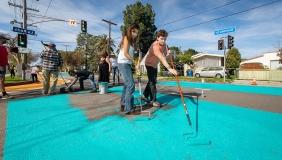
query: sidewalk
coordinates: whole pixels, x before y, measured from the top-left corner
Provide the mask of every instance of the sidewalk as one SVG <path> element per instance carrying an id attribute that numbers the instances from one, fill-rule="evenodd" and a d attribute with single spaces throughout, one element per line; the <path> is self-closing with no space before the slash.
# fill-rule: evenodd
<path id="1" fill-rule="evenodd" d="M 6 91 L 9 92 L 26 91 L 34 90 L 38 89 L 42 89 L 43 88 L 42 83 L 43 79 L 42 78 L 42 73 L 39 73 L 38 76 L 38 81 L 40 82 L 32 83 L 28 83 L 17 85 L 19 84 L 12 85 L 14 84 L 10 84 L 5 87 Z M 65 83 L 63 79 L 60 77 L 58 77 L 57 86 L 62 85 Z M 65 79 L 65 80 L 68 84 L 70 81 L 70 79 Z"/>
<path id="2" fill-rule="evenodd" d="M 9 86 L 5 87 L 6 91 L 9 92 L 21 91 L 25 91 L 37 89 L 42 89 L 42 82 L 38 82 L 34 83 L 28 84 L 19 85 Z M 57 85 L 61 85 L 65 83 L 64 82 L 62 79 L 58 79 Z"/>
<path id="3" fill-rule="evenodd" d="M 282 87 L 282 82 L 274 81 L 256 81 L 258 87 L 259 86 L 278 87 Z M 250 85 L 251 81 L 252 80 L 235 80 L 231 83 L 233 84 L 246 85 Z"/>

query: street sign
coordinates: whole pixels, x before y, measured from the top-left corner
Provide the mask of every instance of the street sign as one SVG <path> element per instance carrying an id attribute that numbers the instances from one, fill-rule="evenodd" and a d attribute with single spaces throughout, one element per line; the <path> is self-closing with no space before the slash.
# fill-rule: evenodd
<path id="1" fill-rule="evenodd" d="M 77 24 L 76 20 L 72 19 L 71 18 L 68 22 L 70 26 L 77 26 Z"/>
<path id="2" fill-rule="evenodd" d="M 236 32 L 236 27 L 228 27 L 230 28 L 221 29 L 214 32 L 215 35 L 218 35 L 232 32 Z"/>
<path id="3" fill-rule="evenodd" d="M 31 49 L 19 47 L 19 52 L 22 53 L 30 53 L 31 51 Z"/>
<path id="4" fill-rule="evenodd" d="M 22 28 L 17 27 L 13 27 L 13 31 L 16 32 L 25 34 L 34 35 L 35 35 L 35 31 L 31 30 L 27 30 Z"/>
<path id="5" fill-rule="evenodd" d="M 26 33 L 27 34 L 31 35 L 35 35 L 35 31 L 31 30 L 27 30 Z"/>

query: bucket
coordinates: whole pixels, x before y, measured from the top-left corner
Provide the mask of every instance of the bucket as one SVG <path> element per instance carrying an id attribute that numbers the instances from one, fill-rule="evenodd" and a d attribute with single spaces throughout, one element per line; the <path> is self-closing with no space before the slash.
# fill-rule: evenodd
<path id="1" fill-rule="evenodd" d="M 99 85 L 99 94 L 104 94 L 108 92 L 108 82 L 100 82 Z"/>

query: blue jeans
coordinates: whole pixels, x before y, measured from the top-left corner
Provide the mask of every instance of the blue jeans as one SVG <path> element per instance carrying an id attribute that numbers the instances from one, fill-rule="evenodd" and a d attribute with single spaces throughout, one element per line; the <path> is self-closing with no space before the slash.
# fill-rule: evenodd
<path id="1" fill-rule="evenodd" d="M 131 65 L 126 63 L 118 63 L 118 68 L 122 76 L 124 82 L 123 93 L 122 91 L 121 101 L 121 105 L 125 105 L 125 109 L 124 107 L 125 112 L 129 112 L 133 109 L 134 101 L 134 96 L 133 94 L 135 90 L 135 86 L 132 72 Z"/>
<path id="2" fill-rule="evenodd" d="M 119 71 L 118 67 L 117 66 L 113 67 L 112 67 L 113 81 L 114 84 L 116 81 L 116 74 L 117 76 L 117 82 L 119 83 L 120 82 Z"/>
<path id="3" fill-rule="evenodd" d="M 94 74 L 90 74 L 90 76 L 88 77 L 90 81 L 92 88 L 92 90 L 96 90 L 97 89 L 95 79 L 95 75 Z"/>

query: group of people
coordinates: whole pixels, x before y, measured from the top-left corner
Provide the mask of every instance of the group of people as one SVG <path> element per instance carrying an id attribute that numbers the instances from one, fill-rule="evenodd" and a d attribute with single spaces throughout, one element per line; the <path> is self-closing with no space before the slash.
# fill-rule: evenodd
<path id="1" fill-rule="evenodd" d="M 122 38 L 117 59 L 114 56 L 112 57 L 106 52 L 101 55 L 99 66 L 99 82 L 109 82 L 109 77 L 112 70 L 113 72 L 113 84 L 115 84 L 116 75 L 119 84 L 119 73 L 122 76 L 124 84 L 120 104 L 121 102 L 121 110 L 127 114 L 130 114 L 134 112 L 134 97 L 133 95 L 135 88 L 134 80 L 132 70 L 132 66 L 134 66 L 134 53 L 136 49 L 139 30 L 139 27 L 136 23 L 128 27 Z M 177 71 L 170 66 L 167 61 L 167 57 L 170 56 L 166 41 L 168 34 L 165 30 L 159 30 L 156 35 L 156 40 L 151 45 L 145 56 L 145 65 L 147 72 L 148 82 L 143 93 L 143 99 L 155 106 L 160 106 L 156 96 L 157 91 L 156 87 L 157 79 L 157 66 L 160 61 L 173 75 L 177 75 Z M 49 44 L 44 44 L 46 48 L 40 56 L 43 60 L 42 71 L 43 86 L 42 95 L 51 95 L 56 94 L 56 86 L 58 79 L 59 71 L 63 64 L 63 60 L 56 48 L 54 42 Z M 6 40 L 2 38 L 0 42 L 0 50 L 1 54 L 0 63 L 0 87 L 3 97 L 9 97 L 5 90 L 4 84 L 6 69 L 6 65 L 8 65 L 8 54 L 9 50 L 3 45 Z M 96 86 L 94 73 L 86 70 L 84 71 L 69 72 L 71 76 L 75 77 L 74 81 L 69 86 L 71 86 L 79 80 L 81 90 L 84 90 L 83 81 L 88 78 L 92 83 L 92 89 L 96 91 Z M 139 66 L 141 60 L 140 58 L 135 66 Z M 137 73 L 139 68 L 137 67 Z"/>
<path id="2" fill-rule="evenodd" d="M 2 92 L 2 96 L 0 96 L 1 99 L 5 99 L 14 98 L 8 94 L 5 89 L 5 78 L 7 71 L 7 67 L 9 71 L 11 79 L 14 79 L 15 77 L 16 68 L 15 65 L 11 64 L 8 63 L 8 58 L 10 51 L 9 47 L 7 46 L 7 42 L 9 39 L 2 35 L 0 35 L 0 92 Z M 32 68 L 31 75 L 31 77 L 33 82 L 37 82 L 38 81 L 37 76 L 38 69 L 36 69 Z"/>
<path id="3" fill-rule="evenodd" d="M 42 52 L 41 57 L 43 61 L 42 71 L 43 75 L 43 95 L 52 95 L 57 93 L 55 91 L 57 82 L 58 79 L 59 71 L 63 64 L 63 60 L 61 56 L 58 52 L 54 43 L 51 43 L 47 44 L 43 44 L 46 46 L 45 51 Z M 112 70 L 113 72 L 113 84 L 115 84 L 116 76 L 117 74 L 117 79 L 119 84 L 119 72 L 117 68 L 117 65 L 116 60 L 114 55 L 109 56 L 108 52 L 103 52 L 100 56 L 100 61 L 98 66 L 99 74 L 98 78 L 98 82 L 110 82 L 110 74 Z M 86 69 L 81 70 L 77 70 L 73 67 L 68 70 L 69 75 L 73 77 L 74 79 L 68 84 L 67 85 L 65 89 L 67 90 L 71 90 L 73 85 L 79 80 L 80 90 L 84 90 L 84 80 L 90 80 L 92 91 L 90 92 L 96 92 L 97 90 L 97 86 L 95 80 L 95 76 L 94 71 L 90 71 Z M 49 82 L 51 81 L 52 83 Z"/>
<path id="4" fill-rule="evenodd" d="M 118 55 L 117 60 L 106 52 L 102 53 L 101 56 L 99 66 L 99 75 L 98 82 L 108 82 L 110 81 L 109 77 L 112 70 L 113 72 L 113 83 L 115 83 L 115 79 L 116 74 L 119 82 L 119 74 L 120 72 L 124 83 L 121 98 L 121 111 L 127 113 L 125 114 L 130 114 L 134 112 L 134 98 L 133 94 L 135 90 L 135 85 L 132 70 L 132 66 L 134 66 L 134 53 L 137 48 L 137 43 L 139 28 L 139 26 L 133 23 L 126 31 L 123 35 L 120 45 L 119 51 Z M 166 41 L 168 34 L 165 30 L 159 30 L 156 35 L 156 39 L 151 45 L 145 57 L 145 65 L 147 72 L 148 82 L 143 93 L 143 97 L 142 98 L 148 102 L 152 103 L 153 106 L 160 106 L 160 104 L 157 100 L 157 96 L 156 95 L 157 91 L 156 87 L 157 79 L 157 66 L 160 61 L 167 69 L 170 72 L 174 75 L 177 75 L 177 71 L 170 66 L 167 61 L 167 57 L 170 56 Z M 43 60 L 43 66 L 42 70 L 43 76 L 43 94 L 56 94 L 55 90 L 59 72 L 59 68 L 63 65 L 63 60 L 57 51 L 55 44 L 51 44 L 47 45 L 47 50 L 40 55 Z M 84 90 L 83 81 L 87 79 L 91 81 L 93 90 L 97 89 L 93 72 L 85 71 L 80 71 L 70 72 L 71 76 L 75 77 L 74 81 L 67 87 L 69 87 L 75 84 L 79 80 L 81 90 Z M 139 66 L 141 60 L 140 58 L 138 62 L 135 66 Z M 50 79 L 52 82 L 52 86 L 49 85 Z"/>
<path id="5" fill-rule="evenodd" d="M 134 95 L 133 95 L 135 88 L 134 80 L 132 72 L 132 67 L 134 63 L 134 59 L 133 58 L 135 49 L 136 50 L 139 28 L 138 24 L 132 24 L 126 31 L 122 38 L 120 45 L 120 50 L 118 56 L 118 67 L 124 81 L 124 85 L 122 94 L 121 99 L 121 108 L 120 110 L 126 114 L 131 114 L 135 112 L 134 105 Z M 148 82 L 143 93 L 143 99 L 151 102 L 153 106 L 160 107 L 160 103 L 157 100 L 156 94 L 157 92 L 156 86 L 157 80 L 157 66 L 160 61 L 173 75 L 177 75 L 177 71 L 170 66 L 166 60 L 167 56 L 170 56 L 168 48 L 166 44 L 166 40 L 169 34 L 164 30 L 159 30 L 156 36 L 156 40 L 153 42 L 145 56 L 144 55 L 146 70 L 147 70 Z M 140 59 L 138 61 L 139 63 L 135 65 L 140 66 Z"/>

